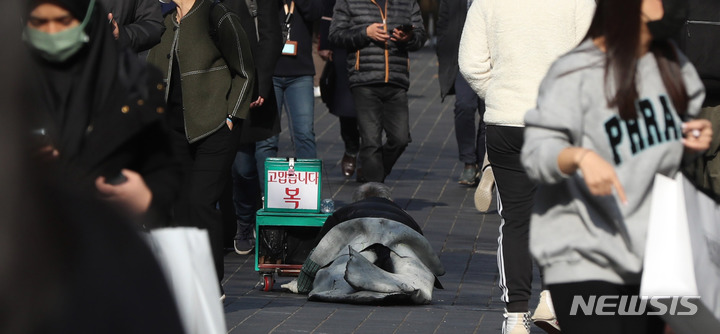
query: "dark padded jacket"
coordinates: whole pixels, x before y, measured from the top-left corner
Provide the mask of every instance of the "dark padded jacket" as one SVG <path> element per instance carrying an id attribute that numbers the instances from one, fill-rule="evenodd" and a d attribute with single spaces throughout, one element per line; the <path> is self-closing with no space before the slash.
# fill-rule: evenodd
<path id="1" fill-rule="evenodd" d="M 357 218 L 364 218 L 369 217 L 390 219 L 406 225 L 423 235 L 421 228 L 413 218 L 399 206 L 392 201 L 388 199 L 377 197 L 371 197 L 360 201 L 349 204 L 339 209 L 327 218 L 315 241 L 315 245 L 334 227 L 343 222 Z"/>
<path id="2" fill-rule="evenodd" d="M 683 51 L 696 68 L 706 88 L 706 98 L 704 106 L 715 106 L 720 105 L 720 61 L 717 60 L 720 56 L 720 1 L 694 0 L 689 0 L 689 16 L 680 38 L 680 46 Z"/>
<path id="3" fill-rule="evenodd" d="M 374 0 L 338 0 L 335 7 L 329 34 L 330 43 L 344 47 L 348 50 L 347 65 L 351 87 L 374 84 L 391 84 L 399 86 L 407 90 L 409 86 L 409 63 L 408 52 L 420 49 L 428 38 L 424 29 L 419 7 L 416 0 L 386 0 L 384 8 Z M 391 35 L 393 28 L 403 24 L 413 24 L 413 36 L 407 43 L 397 43 L 392 41 L 382 42 L 373 41 L 367 36 L 366 29 L 370 24 L 386 22 L 387 29 Z"/>

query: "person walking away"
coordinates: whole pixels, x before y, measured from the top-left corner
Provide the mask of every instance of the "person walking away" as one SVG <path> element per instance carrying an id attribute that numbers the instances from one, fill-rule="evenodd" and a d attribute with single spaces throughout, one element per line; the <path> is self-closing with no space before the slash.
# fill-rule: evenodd
<path id="1" fill-rule="evenodd" d="M 472 1 L 464 0 L 455 1 L 441 0 L 439 4 L 439 17 L 437 23 L 437 46 L 436 50 L 439 66 L 438 70 L 442 101 L 449 95 L 455 95 L 454 114 L 455 133 L 459 154 L 459 160 L 464 163 L 464 168 L 458 180 L 459 184 L 474 186 L 481 180 L 475 194 L 475 202 L 477 210 L 484 212 L 488 211 L 492 198 L 492 189 L 494 185 L 492 170 L 485 156 L 485 125 L 483 118 L 485 107 L 484 101 L 477 96 L 459 71 L 458 60 L 459 44 L 468 10 Z M 476 127 L 475 114 L 479 113 L 479 120 Z"/>
<path id="2" fill-rule="evenodd" d="M 530 179 L 538 184 L 530 231 L 530 250 L 543 271 L 563 333 L 610 333 L 627 334 L 663 333 L 664 325 L 659 315 L 649 315 L 642 303 L 628 308 L 621 303 L 603 308 L 610 316 L 572 310 L 572 304 L 596 296 L 620 296 L 629 300 L 638 300 L 651 203 L 655 174 L 671 177 L 678 171 L 682 160 L 708 149 L 712 136 L 711 123 L 703 119 L 690 120 L 699 113 L 704 96 L 703 84 L 693 66 L 668 38 L 673 37 L 683 24 L 668 24 L 664 16 L 682 12 L 682 6 L 667 6 L 683 2 L 648 0 L 600 0 L 589 31 L 581 44 L 555 62 L 542 81 L 536 107 L 525 115 L 526 130 L 521 159 Z"/>
<path id="3" fill-rule="evenodd" d="M 240 142 L 232 168 L 231 200 L 234 213 L 231 217 L 231 224 L 234 229 L 233 248 L 237 254 L 246 255 L 254 250 L 255 242 L 254 232 L 256 212 L 259 208 L 264 187 L 264 158 L 256 149 L 257 143 L 278 134 L 280 130 L 280 123 L 272 77 L 282 49 L 282 32 L 278 13 L 280 6 L 280 0 L 259 1 L 255 0 L 233 0 L 224 3 L 240 17 L 243 29 L 247 34 L 255 61 L 256 77 L 248 118 L 243 121 Z"/>
<path id="4" fill-rule="evenodd" d="M 319 27 L 319 54 L 326 61 L 331 63 L 325 66 L 332 66 L 334 75 L 332 79 L 333 84 L 330 96 L 323 96 L 330 113 L 338 117 L 340 125 L 340 134 L 344 144 L 345 151 L 341 160 L 341 167 L 343 175 L 348 178 L 354 175 L 357 165 L 357 158 L 360 148 L 360 136 L 357 121 L 357 115 L 348 79 L 348 72 L 346 66 L 347 52 L 344 48 L 333 45 L 328 39 L 329 31 L 336 0 L 323 0 L 324 12 Z"/>
<path id="5" fill-rule="evenodd" d="M 380 1 L 348 0 L 337 0 L 329 33 L 329 42 L 348 49 L 347 66 L 350 85 L 357 113 L 361 139 L 360 162 L 362 169 L 361 181 L 383 182 L 411 140 L 409 128 L 409 116 L 407 92 L 409 85 L 409 63 L 408 52 L 419 50 L 427 39 L 418 5 L 416 0 Z M 388 139 L 383 144 L 383 131 Z"/>
<path id="6" fill-rule="evenodd" d="M 529 321 L 528 302 L 530 298 L 533 263 L 528 247 L 528 233 L 535 188 L 522 167 L 520 159 L 524 127 L 523 117 L 526 111 L 535 105 L 540 82 L 552 62 L 559 56 L 576 46 L 586 33 L 595 7 L 594 0 L 556 0 L 541 2 L 529 0 L 520 0 L 511 2 L 499 0 L 484 0 L 473 2 L 468 12 L 460 43 L 459 60 L 460 71 L 473 89 L 486 103 L 485 115 L 487 152 L 494 176 L 498 198 L 497 208 L 501 218 L 497 252 L 500 277 L 501 298 L 506 304 L 506 309 L 503 333 L 529 333 Z M 551 330 L 557 330 L 557 325 L 549 306 L 547 292 L 543 292 L 536 315 L 537 323 Z M 537 318 L 543 314 L 549 314 L 550 318 Z"/>

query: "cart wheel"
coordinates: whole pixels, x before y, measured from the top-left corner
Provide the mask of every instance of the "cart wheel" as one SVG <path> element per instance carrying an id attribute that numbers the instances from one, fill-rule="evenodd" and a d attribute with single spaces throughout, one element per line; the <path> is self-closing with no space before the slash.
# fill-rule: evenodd
<path id="1" fill-rule="evenodd" d="M 263 275 L 263 291 L 267 292 L 272 290 L 272 289 L 274 282 L 273 276 L 271 274 L 269 275 Z"/>

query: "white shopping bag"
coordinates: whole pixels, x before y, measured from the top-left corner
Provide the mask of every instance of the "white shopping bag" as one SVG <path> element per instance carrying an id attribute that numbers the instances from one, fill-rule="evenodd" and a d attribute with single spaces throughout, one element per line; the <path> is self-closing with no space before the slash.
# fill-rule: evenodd
<path id="1" fill-rule="evenodd" d="M 683 176 L 679 173 L 675 180 L 659 174 L 655 175 L 648 230 L 647 235 L 640 292 L 642 297 L 667 296 L 697 296 L 698 292 L 696 283 L 688 224 L 681 184 L 677 182 Z"/>
<path id="2" fill-rule="evenodd" d="M 219 286 L 215 270 L 207 231 L 190 227 L 176 227 L 151 230 L 148 240 L 167 278 L 169 285 L 175 296 L 183 324 L 188 334 L 205 334 L 226 333 L 226 327 Z"/>
<path id="3" fill-rule="evenodd" d="M 700 296 L 693 303 L 698 307 L 694 314 L 686 315 L 662 314 L 663 318 L 677 334 L 714 333 L 720 328 L 720 207 L 711 198 L 700 192 L 679 172 L 674 180 L 657 174 L 655 179 L 644 263 L 644 268 L 640 292 L 641 296 Z M 665 303 L 668 307 L 669 299 L 665 299 Z"/>

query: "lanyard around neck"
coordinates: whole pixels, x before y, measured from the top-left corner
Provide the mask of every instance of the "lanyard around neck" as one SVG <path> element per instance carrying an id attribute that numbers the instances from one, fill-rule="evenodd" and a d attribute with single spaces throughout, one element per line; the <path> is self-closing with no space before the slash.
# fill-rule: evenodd
<path id="1" fill-rule="evenodd" d="M 292 15 L 294 11 L 295 7 L 295 2 L 293 1 L 292 0 L 288 9 L 288 3 L 284 3 L 284 10 L 287 16 L 288 15 Z"/>

